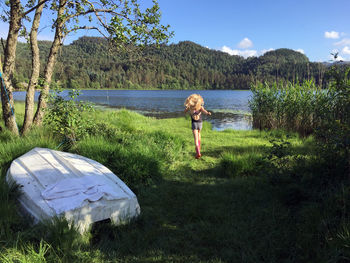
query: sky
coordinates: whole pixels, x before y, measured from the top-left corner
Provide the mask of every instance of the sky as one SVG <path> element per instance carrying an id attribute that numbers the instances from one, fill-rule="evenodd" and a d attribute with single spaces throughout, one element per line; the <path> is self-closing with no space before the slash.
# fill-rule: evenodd
<path id="1" fill-rule="evenodd" d="M 339 52 L 338 59 L 350 62 L 350 0 L 215 0 L 158 0 L 162 14 L 161 23 L 170 25 L 170 30 L 174 31 L 174 36 L 168 43 L 177 43 L 181 41 L 191 41 L 208 48 L 246 57 L 263 55 L 267 51 L 282 48 L 288 48 L 304 53 L 312 62 L 330 61 L 332 57 L 331 53 Z M 46 40 L 52 40 L 54 33 L 43 23 L 43 28 L 39 35 L 39 39 Z M 90 35 L 89 31 L 67 37 L 65 44 L 68 44 L 82 35 Z M 0 22 L 0 37 L 6 37 L 8 25 Z"/>
<path id="2" fill-rule="evenodd" d="M 178 0 L 174 1 L 160 0 L 160 7 L 162 11 L 163 23 L 169 24 L 175 35 L 171 42 L 175 43 L 185 40 L 189 40 L 209 48 L 223 51 L 230 54 L 245 56 L 261 56 L 265 51 L 281 48 L 289 48 L 303 53 L 313 62 L 328 61 L 332 58 L 331 53 L 339 52 L 339 59 L 350 60 L 350 0 L 230 0 Z"/>

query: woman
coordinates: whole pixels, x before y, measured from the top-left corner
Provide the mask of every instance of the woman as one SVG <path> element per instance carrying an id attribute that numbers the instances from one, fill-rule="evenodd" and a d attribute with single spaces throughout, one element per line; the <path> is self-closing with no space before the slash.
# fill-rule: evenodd
<path id="1" fill-rule="evenodd" d="M 205 110 L 203 106 L 204 105 L 204 101 L 202 97 L 198 94 L 191 94 L 186 100 L 184 104 L 185 108 L 185 113 L 189 111 L 189 112 L 191 116 L 192 130 L 194 138 L 196 154 L 196 159 L 199 159 L 201 156 L 200 150 L 201 144 L 201 134 L 200 134 L 202 127 L 202 113 L 206 114 L 207 115 L 211 115 L 211 113 Z"/>

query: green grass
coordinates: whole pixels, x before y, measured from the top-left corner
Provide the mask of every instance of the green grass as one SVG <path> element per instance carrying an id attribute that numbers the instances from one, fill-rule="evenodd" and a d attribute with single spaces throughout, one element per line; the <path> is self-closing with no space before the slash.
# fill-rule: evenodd
<path id="1" fill-rule="evenodd" d="M 301 160 L 291 158 L 284 162 L 267 158 L 273 145 L 270 141 L 275 138 L 290 142 L 290 156 L 296 156 L 307 163 L 314 158 L 313 138 L 301 139 L 295 134 L 287 134 L 282 131 L 212 131 L 209 123 L 204 123 L 202 134 L 202 158 L 196 159 L 189 118 L 155 120 L 124 110 L 105 110 L 92 113 L 90 117 L 95 119 L 95 126 L 91 127 L 90 135 L 78 142 L 70 151 L 101 162 L 128 184 L 137 195 L 142 211 L 140 217 L 126 225 L 114 226 L 107 222 L 97 222 L 89 232 L 82 237 L 63 220 L 31 226 L 18 213 L 16 205 L 17 187 L 8 187 L 4 180 L 5 173 L 12 160 L 37 146 L 55 149 L 61 143 L 51 135 L 49 129 L 35 129 L 27 137 L 13 138 L 8 132 L 0 133 L 0 165 L 2 169 L 0 187 L 0 262 L 341 262 L 350 256 L 347 250 L 349 242 L 349 218 L 343 210 L 350 204 L 346 202 L 350 189 L 346 187 L 335 197 L 319 197 L 319 188 L 308 187 L 322 167 L 307 166 L 300 178 L 292 173 L 284 176 L 283 172 L 288 172 L 289 166 L 301 167 Z M 331 195 L 326 188 L 322 193 Z"/>

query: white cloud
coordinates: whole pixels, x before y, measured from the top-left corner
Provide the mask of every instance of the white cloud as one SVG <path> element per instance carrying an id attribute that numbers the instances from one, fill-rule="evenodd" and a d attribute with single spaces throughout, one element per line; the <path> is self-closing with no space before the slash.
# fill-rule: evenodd
<path id="1" fill-rule="evenodd" d="M 275 50 L 276 49 L 271 48 L 269 49 L 265 49 L 259 52 L 262 56 L 263 55 L 267 52 Z"/>
<path id="2" fill-rule="evenodd" d="M 249 57 L 257 56 L 257 53 L 259 53 L 255 50 L 242 50 L 244 51 L 240 51 L 240 55 L 246 58 Z"/>
<path id="3" fill-rule="evenodd" d="M 345 38 L 340 41 L 333 44 L 335 45 L 340 46 L 343 46 L 350 45 L 350 38 Z"/>
<path id="4" fill-rule="evenodd" d="M 221 51 L 227 53 L 231 55 L 237 55 L 235 51 L 226 46 L 223 46 L 221 49 Z"/>
<path id="5" fill-rule="evenodd" d="M 231 55 L 236 55 L 244 57 L 244 58 L 256 56 L 261 56 L 265 54 L 267 52 L 275 50 L 274 48 L 266 49 L 264 49 L 260 51 L 248 49 L 243 50 L 235 49 L 231 49 L 231 48 L 227 46 L 223 46 L 220 50 L 221 51 L 227 53 Z M 302 49 L 296 49 L 295 51 L 305 54 L 305 51 Z M 333 53 L 339 53 L 339 51 L 335 49 L 334 51 L 333 49 Z M 344 58 L 340 58 L 343 60 L 344 60 Z M 349 51 L 350 53 L 350 48 Z"/>
<path id="6" fill-rule="evenodd" d="M 350 55 L 350 48 L 347 46 L 345 46 L 342 50 L 343 53 L 349 55 Z"/>
<path id="7" fill-rule="evenodd" d="M 245 58 L 253 56 L 257 56 L 257 53 L 259 53 L 255 50 L 248 50 L 250 49 L 242 50 L 232 49 L 226 46 L 223 46 L 220 50 L 231 55 L 235 55 L 242 56 Z"/>
<path id="8" fill-rule="evenodd" d="M 251 40 L 247 38 L 244 38 L 238 45 L 238 47 L 242 49 L 246 49 L 249 48 L 253 46 L 253 44 Z"/>
<path id="9" fill-rule="evenodd" d="M 339 32 L 334 31 L 328 32 L 327 30 L 324 34 L 324 37 L 327 38 L 334 39 L 338 39 L 339 37 Z"/>

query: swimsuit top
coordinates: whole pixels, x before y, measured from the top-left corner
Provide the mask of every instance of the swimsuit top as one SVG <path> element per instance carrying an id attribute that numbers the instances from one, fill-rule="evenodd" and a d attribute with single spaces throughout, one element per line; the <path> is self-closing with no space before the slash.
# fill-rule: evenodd
<path id="1" fill-rule="evenodd" d="M 192 121 L 197 122 L 198 122 L 202 121 L 201 110 L 197 111 L 196 110 L 192 113 L 191 114 Z"/>

